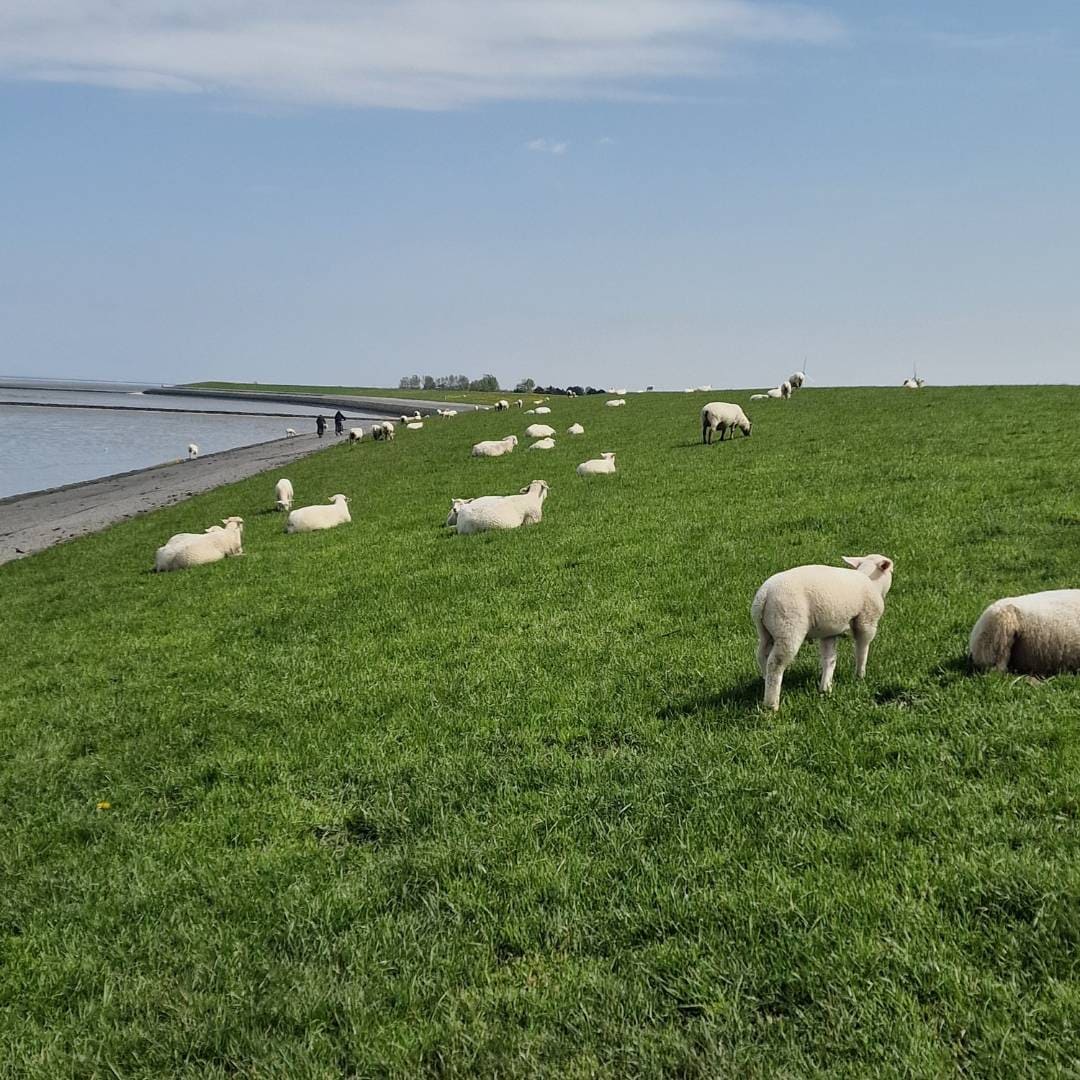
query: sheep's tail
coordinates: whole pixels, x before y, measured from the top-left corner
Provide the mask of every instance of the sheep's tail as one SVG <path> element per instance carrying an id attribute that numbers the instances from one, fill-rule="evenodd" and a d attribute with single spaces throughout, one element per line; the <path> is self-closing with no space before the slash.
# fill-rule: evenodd
<path id="1" fill-rule="evenodd" d="M 1008 668 L 1012 648 L 1020 629 L 1019 610 L 1012 604 L 993 605 L 984 612 L 977 622 L 972 632 L 969 644 L 969 651 L 973 665 L 979 670 L 996 669 L 1005 672 Z"/>

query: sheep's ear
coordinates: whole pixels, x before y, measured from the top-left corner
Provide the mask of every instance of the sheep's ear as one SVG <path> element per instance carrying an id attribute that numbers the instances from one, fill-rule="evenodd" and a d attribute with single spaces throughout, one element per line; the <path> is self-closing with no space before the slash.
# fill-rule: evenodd
<path id="1" fill-rule="evenodd" d="M 849 566 L 853 568 L 857 568 L 861 565 L 862 557 L 854 557 L 842 556 L 842 560 Z"/>
<path id="2" fill-rule="evenodd" d="M 891 571 L 894 565 L 891 559 L 882 557 L 878 562 L 878 567 L 881 572 L 884 573 Z"/>
<path id="3" fill-rule="evenodd" d="M 520 489 L 519 493 L 522 494 L 528 493 L 530 489 L 531 484 L 530 486 L 527 486 Z"/>

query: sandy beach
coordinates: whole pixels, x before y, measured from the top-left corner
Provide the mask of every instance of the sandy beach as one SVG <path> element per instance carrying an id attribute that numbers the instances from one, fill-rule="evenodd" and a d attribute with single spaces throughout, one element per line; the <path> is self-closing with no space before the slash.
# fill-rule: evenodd
<path id="1" fill-rule="evenodd" d="M 275 468 L 342 441 L 332 436 L 320 440 L 316 435 L 303 435 L 210 454 L 193 461 L 182 460 L 58 488 L 0 499 L 0 564 L 32 554 L 68 540 L 97 531 L 137 515 L 169 505 L 221 485 L 241 480 L 264 470 Z"/>

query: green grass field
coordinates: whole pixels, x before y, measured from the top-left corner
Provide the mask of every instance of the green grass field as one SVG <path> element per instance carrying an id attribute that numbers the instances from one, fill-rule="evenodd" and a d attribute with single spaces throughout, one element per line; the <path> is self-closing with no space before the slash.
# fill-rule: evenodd
<path id="1" fill-rule="evenodd" d="M 45 1077 L 638 1076 L 1077 1076 L 1080 1060 L 1080 680 L 966 675 L 966 635 L 986 603 L 1006 594 L 1080 585 L 1080 389 L 1058 388 L 805 390 L 790 402 L 753 403 L 754 436 L 703 448 L 697 414 L 708 395 L 636 395 L 619 411 L 595 399 L 554 402 L 553 427 L 583 422 L 587 436 L 492 461 L 468 457 L 472 442 L 525 429 L 522 413 L 465 415 L 383 443 L 333 447 L 289 468 L 300 504 L 350 494 L 354 523 L 323 534 L 286 536 L 272 506 L 274 475 L 259 476 L 0 569 L 5 657 L 0 874 L 0 1025 L 5 1075 Z M 817 694 L 817 650 L 808 646 L 788 673 L 780 713 L 763 713 L 748 610 L 755 588 L 775 570 L 873 551 L 896 559 L 895 579 L 864 683 L 853 682 L 850 642 L 843 643 L 832 697 Z M 542 524 L 515 532 L 458 537 L 442 527 L 452 497 L 513 492 L 535 477 L 552 484 Z M 232 513 L 245 516 L 245 557 L 181 574 L 148 574 L 158 543 Z M 605 449 L 618 451 L 618 475 L 582 481 L 573 465 Z"/>

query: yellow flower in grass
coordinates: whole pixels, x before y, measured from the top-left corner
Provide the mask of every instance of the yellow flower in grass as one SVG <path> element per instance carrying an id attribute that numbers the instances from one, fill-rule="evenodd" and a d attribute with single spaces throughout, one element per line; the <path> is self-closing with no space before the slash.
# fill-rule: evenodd
<path id="1" fill-rule="evenodd" d="M 99 801 L 96 805 L 96 809 L 99 811 L 105 811 L 111 809 L 111 803 L 107 801 Z"/>

